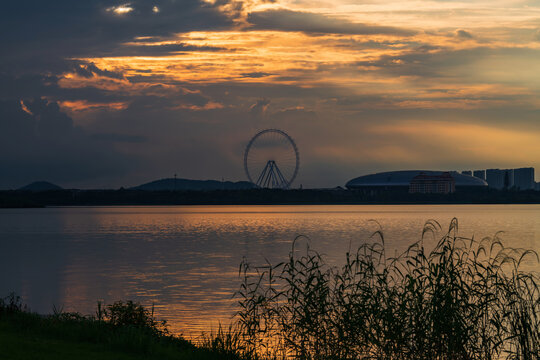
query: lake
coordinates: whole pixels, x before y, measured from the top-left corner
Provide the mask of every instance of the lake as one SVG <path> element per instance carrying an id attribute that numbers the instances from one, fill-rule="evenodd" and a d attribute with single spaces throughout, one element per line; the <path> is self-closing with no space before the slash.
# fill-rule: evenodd
<path id="1" fill-rule="evenodd" d="M 340 265 L 347 251 L 373 239 L 369 238 L 380 226 L 384 234 L 387 254 L 391 256 L 403 251 L 411 244 L 420 239 L 424 223 L 430 219 L 437 220 L 445 230 L 453 217 L 458 217 L 461 236 L 480 238 L 504 231 L 500 236 L 507 246 L 533 249 L 540 253 L 540 205 L 362 205 L 340 206 L 196 206 L 150 207 L 75 207 L 32 209 L 0 209 L 0 297 L 15 291 L 33 311 L 51 314 L 53 307 L 89 314 L 95 311 L 97 301 L 135 300 L 149 306 L 154 304 L 158 318 L 167 319 L 173 332 L 192 337 L 216 327 L 219 322 L 228 323 L 236 309 L 232 296 L 239 286 L 238 267 L 244 256 L 251 264 L 277 263 L 286 259 L 295 236 L 304 235 L 310 238 L 310 247 L 325 255 L 330 264 Z M 528 270 L 539 271 L 539 264 L 528 258 L 523 267 Z M 443 236 L 444 230 L 435 236 Z"/>

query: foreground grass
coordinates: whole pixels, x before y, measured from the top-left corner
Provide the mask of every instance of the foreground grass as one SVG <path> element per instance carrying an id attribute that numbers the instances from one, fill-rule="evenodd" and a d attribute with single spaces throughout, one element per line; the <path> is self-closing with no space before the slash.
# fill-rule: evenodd
<path id="1" fill-rule="evenodd" d="M 377 232 L 373 240 L 346 254 L 343 268 L 328 267 L 323 256 L 308 247 L 302 252 L 297 240 L 287 260 L 279 264 L 254 267 L 245 262 L 240 267 L 243 282 L 239 291 L 240 309 L 235 326 L 222 336 L 224 343 L 248 357 L 263 359 L 317 359 L 484 360 L 499 359 L 540 360 L 540 283 L 538 274 L 520 271 L 520 263 L 526 258 L 539 261 L 535 252 L 504 247 L 497 237 L 479 240 L 462 238 L 458 234 L 458 224 L 455 218 L 446 233 L 432 251 L 425 250 L 423 238 L 441 229 L 437 222 L 427 222 L 420 241 L 410 246 L 406 252 L 396 257 L 387 257 L 382 232 Z"/>
<path id="2" fill-rule="evenodd" d="M 101 359 L 105 360 L 114 359 L 122 360 L 137 359 L 142 359 L 143 357 L 112 350 L 101 344 L 97 344 L 86 342 L 78 342 L 65 340 L 30 331 L 20 332 L 14 332 L 7 322 L 0 322 L 0 347 L 2 354 L 2 359 L 22 360 L 45 359 L 82 359 L 80 360 Z"/>
<path id="3" fill-rule="evenodd" d="M 198 360 L 215 359 L 238 359 L 234 355 L 199 347 L 181 338 L 168 335 L 165 324 L 154 320 L 150 313 L 140 305 L 129 302 L 125 303 L 119 302 L 103 309 L 99 306 L 97 316 L 85 317 L 75 313 L 60 313 L 44 316 L 25 311 L 18 298 L 12 295 L 0 302 L 0 359 L 82 359 L 124 360 L 147 359 L 175 359 L 179 360 L 190 359 Z"/>

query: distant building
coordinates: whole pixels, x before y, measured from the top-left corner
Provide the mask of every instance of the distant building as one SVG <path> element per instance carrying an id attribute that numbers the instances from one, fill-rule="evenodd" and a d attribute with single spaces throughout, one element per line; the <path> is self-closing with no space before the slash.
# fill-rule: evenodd
<path id="1" fill-rule="evenodd" d="M 474 171 L 473 172 L 473 176 L 481 179 L 485 181 L 486 179 L 486 170 L 476 170 Z"/>
<path id="2" fill-rule="evenodd" d="M 514 187 L 514 169 L 506 169 L 505 172 L 504 186 L 509 189 Z"/>
<path id="3" fill-rule="evenodd" d="M 455 185 L 455 191 L 462 192 L 477 192 L 488 187 L 496 189 L 508 189 L 525 190 L 536 189 L 540 192 L 539 183 L 535 183 L 535 177 L 534 168 L 528 167 L 529 168 L 509 169 L 494 169 L 467 171 L 469 170 L 458 172 L 454 171 L 446 172 L 454 179 Z M 419 175 L 432 176 L 442 176 L 445 172 L 438 171 L 416 170 L 407 170 L 405 171 L 392 171 L 366 175 L 350 180 L 346 185 L 347 188 L 353 190 L 360 190 L 366 193 L 371 194 L 381 192 L 398 192 L 403 193 L 410 192 L 412 180 Z M 413 188 L 414 192 L 420 192 Z"/>
<path id="4" fill-rule="evenodd" d="M 366 175 L 355 178 L 346 183 L 346 187 L 351 190 L 361 191 L 368 194 L 372 194 L 384 192 L 388 192 L 405 193 L 409 192 L 410 184 L 415 177 L 421 174 L 432 176 L 440 176 L 445 172 L 439 171 L 417 170 L 407 170 L 403 171 L 392 171 Z M 474 192 L 481 191 L 487 188 L 487 184 L 484 180 L 455 172 L 451 172 L 450 174 L 454 180 L 455 184 L 454 190 L 467 192 L 471 191 Z"/>
<path id="5" fill-rule="evenodd" d="M 421 173 L 412 179 L 409 185 L 409 193 L 437 194 L 446 194 L 455 192 L 455 181 L 449 172 L 445 172 L 440 175 L 428 175 L 424 173 Z"/>
<path id="6" fill-rule="evenodd" d="M 535 189 L 535 181 L 534 168 L 530 167 L 528 168 L 524 168 L 514 169 L 514 185 L 517 189 L 522 190 L 526 190 Z"/>
<path id="7" fill-rule="evenodd" d="M 514 169 L 486 169 L 486 180 L 489 187 L 497 189 L 508 189 L 514 187 Z"/>
<path id="8" fill-rule="evenodd" d="M 486 172 L 486 180 L 490 188 L 503 189 L 504 185 L 504 172 L 499 169 L 487 169 Z"/>

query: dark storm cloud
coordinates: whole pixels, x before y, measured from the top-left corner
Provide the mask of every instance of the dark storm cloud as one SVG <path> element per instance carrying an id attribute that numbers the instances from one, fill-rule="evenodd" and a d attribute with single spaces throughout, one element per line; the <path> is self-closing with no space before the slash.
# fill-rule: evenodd
<path id="1" fill-rule="evenodd" d="M 170 89 L 166 91 L 158 85 L 145 87 L 135 95 L 119 89 L 109 89 L 92 87 L 66 88 L 59 86 L 60 73 L 73 72 L 87 79 L 97 77 L 115 80 L 132 81 L 136 79 L 125 79 L 122 73 L 100 69 L 94 63 L 70 60 L 75 57 L 91 57 L 103 55 L 125 55 L 130 54 L 161 55 L 179 51 L 216 51 L 220 49 L 210 46 L 198 47 L 182 44 L 155 46 L 130 46 L 125 43 L 137 41 L 136 37 L 166 38 L 178 32 L 228 28 L 232 23 L 232 19 L 218 9 L 227 1 L 219 1 L 214 6 L 195 0 L 168 0 L 153 2 L 139 0 L 129 1 L 130 13 L 116 14 L 113 8 L 128 2 L 104 0 L 100 1 L 77 1 L 59 0 L 50 2 L 21 0 L 23 1 L 3 3 L 0 18 L 0 100 L 18 103 L 21 99 L 27 100 L 45 98 L 60 101 L 79 101 L 103 104 L 119 102 L 126 103 L 138 99 L 137 103 L 148 107 L 164 105 L 193 104 L 204 106 L 209 100 L 200 94 L 184 93 Z M 113 142 L 135 142 L 143 139 L 126 137 L 122 128 L 113 135 L 99 135 L 95 138 L 86 133 L 81 141 L 81 129 L 72 126 L 75 130 L 62 132 L 65 142 L 84 144 L 89 152 L 92 145 L 98 148 Z M 33 142 L 32 136 L 19 136 L 20 146 L 31 145 L 24 142 Z M 70 152 L 58 153 L 58 159 L 69 156 Z M 81 157 L 81 163 L 92 160 L 87 157 Z M 159 12 L 154 12 L 154 6 L 158 6 Z M 11 120 L 2 117 L 3 123 Z M 147 77 L 146 81 L 153 80 Z"/>
<path id="2" fill-rule="evenodd" d="M 51 91 L 52 88 L 57 88 L 57 83 L 58 79 L 55 75 L 29 74 L 25 74 L 18 76 L 11 75 L 0 72 L 0 100 L 5 99 L 36 98 L 38 98 Z"/>
<path id="3" fill-rule="evenodd" d="M 116 14 L 112 8 L 122 4 L 117 1 L 74 1 L 68 0 L 46 1 L 36 0 L 9 1 L 3 5 L 0 14 L 0 30 L 2 34 L 0 41 L 2 56 L 0 60 L 0 71 L 13 71 L 22 72 L 47 70 L 57 72 L 65 68 L 65 58 L 106 55 L 112 55 L 119 45 L 132 40 L 138 36 L 168 36 L 177 32 L 226 28 L 232 24 L 232 19 L 220 12 L 217 6 L 205 5 L 196 0 L 164 1 L 157 3 L 140 0 L 129 1 L 132 11 L 124 14 Z M 159 12 L 155 13 L 152 8 L 157 4 Z"/>
<path id="4" fill-rule="evenodd" d="M 59 100 L 67 100 L 71 101 L 82 100 L 101 103 L 127 101 L 131 96 L 121 92 L 95 88 L 96 87 L 68 88 L 63 88 L 58 85 L 59 78 L 53 75 L 27 74 L 18 76 L 5 74 L 0 74 L 0 100 L 16 100 L 25 99 L 27 100 L 44 97 Z M 89 71 L 86 67 L 88 64 L 79 65 L 72 62 L 65 65 L 82 76 L 89 77 L 96 76 L 97 73 L 102 74 L 110 74 L 114 79 L 123 76 L 117 73 L 99 70 L 91 63 Z"/>
<path id="5" fill-rule="evenodd" d="M 39 179 L 45 179 L 61 184 L 99 178 L 105 173 L 111 176 L 117 176 L 122 174 L 134 165 L 134 160 L 121 154 L 111 145 L 110 141 L 98 141 L 81 128 L 74 126 L 71 118 L 61 111 L 56 103 L 49 103 L 44 100 L 37 99 L 24 102 L 13 100 L 0 101 L 0 141 L 2 148 L 0 155 L 0 166 L 3 170 L 0 182 L 0 188 L 17 188 L 29 182 Z"/>
<path id="6" fill-rule="evenodd" d="M 296 31 L 310 33 L 354 34 L 362 35 L 375 34 L 385 34 L 399 36 L 412 36 L 415 32 L 408 29 L 386 26 L 380 26 L 358 23 L 354 23 L 346 20 L 313 13 L 287 10 L 283 9 L 281 10 L 269 10 L 249 13 L 248 20 L 253 26 L 253 29 L 273 30 L 284 31 Z"/>
<path id="7" fill-rule="evenodd" d="M 112 78 L 120 79 L 124 78 L 123 74 L 116 72 L 105 70 L 99 69 L 96 65 L 92 63 L 79 62 L 74 64 L 73 69 L 74 72 L 79 75 L 86 78 L 90 78 L 94 76 L 102 76 Z"/>

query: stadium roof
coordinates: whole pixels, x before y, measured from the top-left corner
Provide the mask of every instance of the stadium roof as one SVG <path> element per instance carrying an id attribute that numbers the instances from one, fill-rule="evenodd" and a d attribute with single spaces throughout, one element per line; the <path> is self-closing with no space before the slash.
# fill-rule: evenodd
<path id="1" fill-rule="evenodd" d="M 426 175 L 433 176 L 441 175 L 444 171 L 412 170 L 407 170 L 403 171 L 396 171 L 376 173 L 355 178 L 346 183 L 346 187 L 352 189 L 352 188 L 386 186 L 409 186 L 411 180 L 416 176 L 422 173 Z M 449 173 L 454 178 L 456 187 L 465 186 L 487 186 L 487 182 L 479 178 L 469 175 L 461 174 L 454 171 Z"/>

